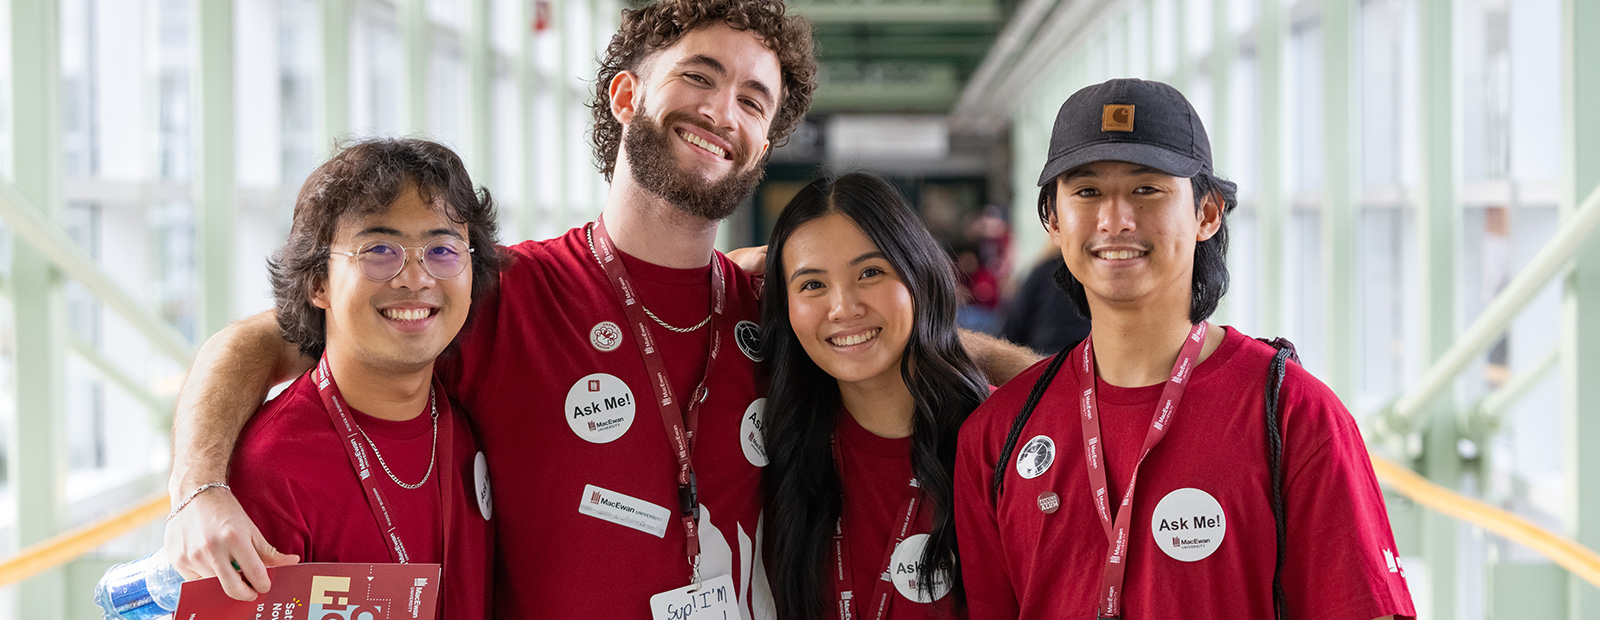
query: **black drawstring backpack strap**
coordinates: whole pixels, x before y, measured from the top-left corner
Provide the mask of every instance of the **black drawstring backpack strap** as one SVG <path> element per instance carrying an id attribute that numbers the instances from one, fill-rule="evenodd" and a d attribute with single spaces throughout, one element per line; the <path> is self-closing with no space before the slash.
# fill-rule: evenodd
<path id="1" fill-rule="evenodd" d="M 1276 553 L 1272 587 L 1274 613 L 1276 620 L 1288 620 L 1281 577 L 1286 553 L 1286 528 L 1285 505 L 1283 494 L 1283 437 L 1279 419 L 1280 390 L 1286 373 L 1287 363 L 1291 360 L 1298 364 L 1299 360 L 1293 344 L 1283 337 L 1270 340 L 1261 340 L 1277 350 L 1270 364 L 1266 383 L 1264 404 L 1266 432 L 1266 445 L 1269 459 L 1270 487 L 1269 495 L 1276 526 Z"/>
<path id="2" fill-rule="evenodd" d="M 1083 340 L 1081 339 L 1066 346 L 1051 360 L 1034 384 L 1024 405 L 1014 420 L 994 470 L 991 482 L 991 497 L 998 501 L 998 495 L 1002 488 L 1009 461 L 1022 430 L 1033 413 L 1046 390 L 1071 352 Z"/>

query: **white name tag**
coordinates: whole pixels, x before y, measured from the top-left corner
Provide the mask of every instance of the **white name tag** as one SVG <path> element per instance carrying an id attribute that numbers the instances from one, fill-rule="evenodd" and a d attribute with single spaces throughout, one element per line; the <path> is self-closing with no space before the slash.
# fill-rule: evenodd
<path id="1" fill-rule="evenodd" d="M 653 503 L 592 485 L 586 485 L 580 500 L 578 512 L 662 538 L 673 515 L 669 510 Z"/>
<path id="2" fill-rule="evenodd" d="M 703 582 L 698 588 L 693 585 L 660 593 L 651 597 L 650 606 L 653 620 L 737 620 L 741 618 L 737 596 L 731 576 L 723 575 Z"/>

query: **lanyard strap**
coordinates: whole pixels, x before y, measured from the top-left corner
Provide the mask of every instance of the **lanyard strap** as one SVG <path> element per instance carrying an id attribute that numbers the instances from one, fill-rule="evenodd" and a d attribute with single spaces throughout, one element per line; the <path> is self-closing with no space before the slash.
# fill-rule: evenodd
<path id="1" fill-rule="evenodd" d="M 371 468 L 362 436 L 332 375 L 325 351 L 313 373 L 323 404 L 337 432 L 344 433 L 343 444 L 351 463 L 364 489 L 369 507 L 387 541 L 392 560 L 398 563 L 409 563 L 411 559 L 399 534 L 388 503 L 379 489 Z M 448 418 L 449 402 L 447 397 L 442 407 L 436 401 L 444 390 L 436 377 L 432 377 L 432 387 L 435 397 L 435 407 L 442 408 L 447 419 L 436 440 L 443 443 L 443 449 L 437 451 L 435 458 L 439 459 L 439 500 L 443 554 L 447 554 L 451 535 L 450 501 L 454 479 L 454 462 L 453 423 Z"/>
<path id="2" fill-rule="evenodd" d="M 870 602 L 874 620 L 886 619 L 892 598 L 893 584 L 891 575 L 893 555 L 900 542 L 909 536 L 920 507 L 920 488 L 917 479 L 911 478 L 906 488 L 904 504 L 897 514 L 904 515 L 900 525 L 887 543 L 881 563 L 885 568 L 881 573 L 881 577 L 875 584 Z M 836 534 L 834 539 L 836 566 L 836 592 L 842 618 L 856 618 L 853 594 L 855 587 L 850 547 L 846 543 L 844 520 L 842 510 L 836 526 Z M 845 475 L 844 459 L 835 436 L 831 443 L 836 467 L 842 480 Z"/>
<path id="3" fill-rule="evenodd" d="M 1174 365 L 1171 377 L 1165 386 L 1128 484 L 1114 518 L 1107 502 L 1109 489 L 1104 464 L 1104 450 L 1095 391 L 1096 379 L 1093 369 L 1092 335 L 1085 339 L 1079 363 L 1075 365 L 1079 385 L 1084 386 L 1080 399 L 1085 457 L 1093 499 L 1110 546 L 1102 577 L 1101 601 L 1098 617 L 1103 618 L 1120 618 L 1132 513 L 1131 505 L 1134 495 L 1140 466 L 1156 445 L 1161 442 L 1170 426 L 1171 419 L 1184 393 L 1188 377 L 1196 363 L 1203 345 L 1208 324 L 1203 320 L 1191 330 Z"/>
<path id="4" fill-rule="evenodd" d="M 720 326 L 726 298 L 726 287 L 720 262 L 713 257 L 710 273 L 712 292 L 711 336 L 705 374 L 694 391 L 685 413 L 674 394 L 664 360 L 651 335 L 647 318 L 630 277 L 601 218 L 593 224 L 593 253 L 609 279 L 636 336 L 634 340 L 652 382 L 667 436 L 676 456 L 680 515 L 686 534 L 686 554 L 695 582 L 699 582 L 698 565 L 699 548 L 698 529 L 699 504 L 691 450 L 706 385 L 720 349 Z"/>

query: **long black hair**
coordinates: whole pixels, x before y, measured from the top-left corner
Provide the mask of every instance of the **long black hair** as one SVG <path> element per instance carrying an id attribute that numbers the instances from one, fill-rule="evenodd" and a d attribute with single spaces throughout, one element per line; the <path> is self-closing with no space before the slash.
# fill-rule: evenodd
<path id="1" fill-rule="evenodd" d="M 856 224 L 887 258 L 914 300 L 912 329 L 900 365 L 901 376 L 914 399 L 911 464 L 928 508 L 935 516 L 921 563 L 927 568 L 948 565 L 957 608 L 965 603 L 956 544 L 953 505 L 953 475 L 958 431 L 963 421 L 988 395 L 987 383 L 958 341 L 955 325 L 957 302 L 953 264 L 892 185 L 870 174 L 854 173 L 814 181 L 801 190 L 778 217 L 769 245 L 763 296 L 763 345 L 769 388 L 766 415 L 768 539 L 771 545 L 770 575 L 779 619 L 810 620 L 823 617 L 830 590 L 826 567 L 842 505 L 840 477 L 831 454 L 831 442 L 842 401 L 836 380 L 814 364 L 795 336 L 789 320 L 783 250 L 791 235 L 806 223 L 831 214 L 842 214 Z"/>

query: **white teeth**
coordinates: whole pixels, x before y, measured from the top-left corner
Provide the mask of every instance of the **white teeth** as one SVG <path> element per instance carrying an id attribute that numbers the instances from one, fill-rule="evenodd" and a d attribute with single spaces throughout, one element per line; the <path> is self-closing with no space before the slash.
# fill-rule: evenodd
<path id="1" fill-rule="evenodd" d="M 1143 256 L 1146 252 L 1138 251 L 1106 251 L 1098 252 L 1097 255 L 1100 258 L 1110 260 L 1116 260 L 1129 259 Z"/>
<path id="2" fill-rule="evenodd" d="M 431 310 L 423 308 L 415 309 L 386 309 L 382 311 L 383 315 L 390 320 L 403 321 L 413 321 L 420 320 L 430 317 Z"/>
<path id="3" fill-rule="evenodd" d="M 687 142 L 697 146 L 720 157 L 725 157 L 725 150 L 689 132 L 679 132 L 680 137 Z"/>
<path id="4" fill-rule="evenodd" d="M 870 331 L 854 335 L 842 337 L 829 338 L 828 341 L 835 346 L 851 346 L 864 343 L 876 337 L 882 329 L 875 329 Z"/>

